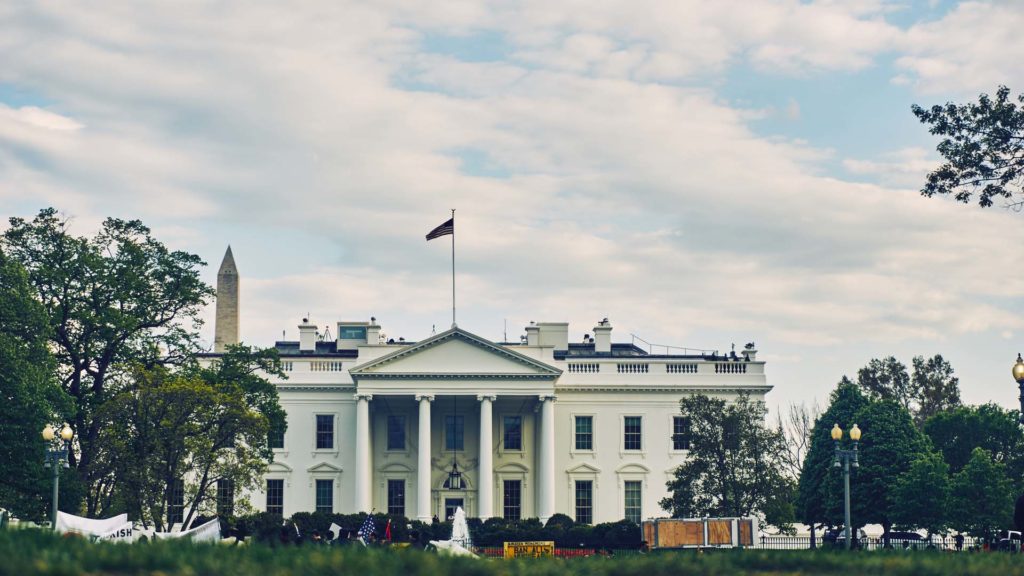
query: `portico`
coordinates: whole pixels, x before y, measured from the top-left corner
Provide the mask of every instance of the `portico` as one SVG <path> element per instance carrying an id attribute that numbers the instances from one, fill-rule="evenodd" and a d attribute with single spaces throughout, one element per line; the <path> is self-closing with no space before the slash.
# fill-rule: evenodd
<path id="1" fill-rule="evenodd" d="M 427 522 L 436 514 L 441 517 L 456 500 L 470 515 L 484 519 L 494 516 L 499 499 L 503 505 L 522 508 L 523 517 L 536 516 L 545 521 L 554 513 L 555 482 L 554 451 L 555 446 L 554 383 L 562 371 L 543 362 L 492 343 L 457 328 L 354 367 L 350 371 L 356 389 L 354 510 L 392 507 L 397 498 L 405 504 L 408 480 L 415 482 L 415 501 L 406 514 Z M 503 479 L 499 485 L 495 477 L 495 465 L 520 471 L 519 479 Z M 454 462 L 461 475 L 453 485 L 449 472 Z M 406 442 L 406 432 L 415 418 L 417 433 Z M 374 446 L 374 439 L 384 439 L 383 446 Z M 533 494 L 532 502 L 523 496 Z"/>

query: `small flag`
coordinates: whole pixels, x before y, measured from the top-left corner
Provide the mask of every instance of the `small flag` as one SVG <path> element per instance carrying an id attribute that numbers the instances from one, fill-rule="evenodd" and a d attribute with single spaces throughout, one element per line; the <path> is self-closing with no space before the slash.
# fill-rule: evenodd
<path id="1" fill-rule="evenodd" d="M 341 526 L 337 525 L 337 524 L 332 522 L 329 528 L 329 531 L 332 535 L 332 540 L 337 540 L 340 538 Z"/>
<path id="2" fill-rule="evenodd" d="M 370 537 L 375 535 L 375 525 L 372 514 L 368 514 L 366 519 L 358 531 L 359 538 L 365 543 L 367 543 Z"/>
<path id="3" fill-rule="evenodd" d="M 392 539 L 391 524 L 392 520 L 389 518 L 386 525 L 385 534 L 385 539 L 390 542 Z"/>
<path id="4" fill-rule="evenodd" d="M 452 218 L 438 226 L 426 235 L 426 239 L 427 241 L 446 235 L 454 235 L 454 218 Z"/>

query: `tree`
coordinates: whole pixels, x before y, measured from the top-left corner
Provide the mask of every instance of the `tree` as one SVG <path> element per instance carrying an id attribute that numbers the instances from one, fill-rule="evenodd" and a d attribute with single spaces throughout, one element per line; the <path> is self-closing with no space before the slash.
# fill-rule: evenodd
<path id="1" fill-rule="evenodd" d="M 890 400 L 896 402 L 909 411 L 912 407 L 914 398 L 910 378 L 907 372 L 907 367 L 891 356 L 883 359 L 871 359 L 867 365 L 858 371 L 857 383 L 870 398 L 876 400 Z"/>
<path id="2" fill-rule="evenodd" d="M 892 519 L 895 524 L 909 528 L 919 528 L 927 530 L 929 535 L 944 531 L 948 525 L 950 517 L 949 503 L 951 491 L 947 464 L 943 460 L 940 453 L 930 452 L 922 455 L 911 463 L 910 468 L 898 478 L 891 495 Z"/>
<path id="3" fill-rule="evenodd" d="M 11 510 L 16 516 L 32 519 L 41 519 L 45 516 L 46 504 L 49 493 L 48 475 L 44 469 L 44 445 L 39 433 L 46 424 L 57 422 L 59 414 L 68 407 L 53 377 L 53 360 L 47 348 L 48 326 L 43 308 L 35 299 L 23 268 L 0 250 L 0 424 L 0 458 L 4 471 L 0 476 L 0 506 Z"/>
<path id="4" fill-rule="evenodd" d="M 876 400 L 888 400 L 896 402 L 911 413 L 916 424 L 921 425 L 925 419 L 937 413 L 960 405 L 958 379 L 954 374 L 952 367 L 940 354 L 926 360 L 923 356 L 917 356 L 912 359 L 913 373 L 909 375 L 905 366 L 892 356 L 882 359 L 871 359 L 867 365 L 858 371 L 858 384 L 869 397 Z"/>
<path id="5" fill-rule="evenodd" d="M 182 522 L 187 525 L 196 514 L 215 512 L 218 481 L 230 482 L 236 494 L 256 488 L 273 454 L 268 444 L 268 433 L 272 427 L 283 428 L 285 416 L 277 401 L 276 388 L 259 373 L 284 376 L 275 350 L 254 350 L 245 346 L 231 346 L 220 360 L 207 367 L 194 367 L 174 373 L 165 368 L 138 369 L 132 386 L 110 399 L 97 414 L 107 423 L 100 438 L 109 448 L 118 482 L 118 495 L 128 511 L 145 523 L 163 531 L 171 522 L 168 518 L 175 504 L 175 490 L 181 490 L 180 501 Z"/>
<path id="6" fill-rule="evenodd" d="M 915 422 L 920 426 L 929 418 L 941 412 L 950 410 L 961 405 L 959 389 L 959 380 L 954 374 L 952 366 L 941 355 L 937 355 L 926 360 L 920 356 L 916 356 L 912 359 L 913 371 L 911 383 L 912 394 L 917 403 L 914 415 Z"/>
<path id="7" fill-rule="evenodd" d="M 1008 205 L 1019 209 L 1024 203 L 1020 196 L 1024 182 L 1024 107 L 1013 103 L 1007 86 L 999 86 L 994 100 L 986 94 L 980 94 L 977 103 L 960 105 L 950 102 L 944 106 L 934 105 L 929 110 L 914 104 L 912 111 L 922 123 L 930 125 L 929 132 L 943 138 L 936 148 L 946 162 L 929 174 L 921 193 L 927 197 L 952 194 L 957 201 L 968 204 L 977 193 L 979 206 L 990 207 L 996 198 L 1008 198 Z M 1024 94 L 1015 99 L 1024 105 Z"/>
<path id="8" fill-rule="evenodd" d="M 812 535 L 816 525 L 828 523 L 831 519 L 827 512 L 833 507 L 829 501 L 837 492 L 841 495 L 841 476 L 836 474 L 833 466 L 834 456 L 834 444 L 830 435 L 831 428 L 836 424 L 840 424 L 845 428 L 856 422 L 855 417 L 869 402 L 859 387 L 844 376 L 830 395 L 830 402 L 825 411 L 815 421 L 811 436 L 810 447 L 803 462 L 798 482 L 797 499 L 797 517 L 812 528 Z"/>
<path id="9" fill-rule="evenodd" d="M 780 413 L 777 417 L 777 429 L 781 431 L 785 440 L 785 449 L 783 453 L 783 461 L 786 472 L 793 480 L 799 479 L 804 459 L 810 448 L 814 424 L 821 414 L 821 410 L 817 403 L 812 403 L 809 407 L 806 403 L 794 404 L 789 405 L 785 418 Z"/>
<path id="10" fill-rule="evenodd" d="M 667 483 L 671 495 L 659 503 L 675 517 L 724 516 L 738 517 L 759 514 L 771 525 L 786 526 L 792 522 L 792 517 L 766 516 L 765 511 L 785 512 L 785 508 L 776 504 L 780 493 L 788 495 L 793 483 L 783 473 L 782 453 L 785 449 L 783 435 L 765 425 L 766 410 L 763 402 L 750 400 L 748 394 L 741 394 L 734 403 L 698 394 L 682 399 L 680 403 L 682 416 L 689 418 L 692 437 L 689 458 L 676 469 L 673 479 Z"/>
<path id="11" fill-rule="evenodd" d="M 77 237 L 69 233 L 68 222 L 58 217 L 54 208 L 44 209 L 31 221 L 13 217 L 0 245 L 27 270 L 29 282 L 48 319 L 50 347 L 56 359 L 59 383 L 75 403 L 70 422 L 76 436 L 77 450 L 70 460 L 87 486 L 86 511 L 89 516 L 98 514 L 109 502 L 114 483 L 102 445 L 97 442 L 102 428 L 94 413 L 114 393 L 136 364 L 151 367 L 182 362 L 198 349 L 199 313 L 213 292 L 199 277 L 198 267 L 204 264 L 196 255 L 170 250 L 151 236 L 150 230 L 137 220 L 107 219 L 93 238 Z"/>
<path id="12" fill-rule="evenodd" d="M 855 421 L 862 430 L 863 435 L 859 444 L 860 454 L 860 465 L 851 481 L 851 507 L 855 525 L 873 523 L 882 525 L 886 539 L 894 522 L 892 505 L 893 499 L 892 493 L 899 477 L 909 470 L 912 462 L 926 455 L 929 450 L 928 440 L 915 426 L 909 412 L 903 407 L 891 401 L 875 401 L 862 408 L 855 416 Z M 842 516 L 842 491 L 834 484 L 830 496 L 829 516 L 836 521 Z"/>
<path id="13" fill-rule="evenodd" d="M 991 456 L 983 448 L 974 448 L 970 459 L 960 472 L 954 475 L 952 482 L 952 509 L 956 511 L 951 524 L 956 529 L 980 537 L 989 537 L 994 531 L 1009 527 L 1013 520 L 1014 502 L 1010 480 L 1007 478 L 1005 466 L 992 460 Z"/>
<path id="14" fill-rule="evenodd" d="M 993 460 L 1006 466 L 1010 477 L 1014 480 L 1018 491 L 1024 488 L 1020 483 L 1024 477 L 1024 433 L 1018 424 L 1018 413 L 990 403 L 978 406 L 961 406 L 935 415 L 924 421 L 923 430 L 935 448 L 940 451 L 952 474 L 960 472 L 972 457 L 974 449 L 979 447 L 985 450 Z"/>

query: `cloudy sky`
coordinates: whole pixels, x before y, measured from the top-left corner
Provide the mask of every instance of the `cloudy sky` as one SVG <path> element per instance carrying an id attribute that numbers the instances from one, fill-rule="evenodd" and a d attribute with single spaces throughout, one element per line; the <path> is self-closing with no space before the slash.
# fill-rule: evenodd
<path id="1" fill-rule="evenodd" d="M 105 216 L 143 219 L 167 245 L 202 255 L 210 282 L 229 242 L 242 274 L 242 339 L 268 346 L 308 313 L 320 323 L 378 317 L 389 336 L 419 339 L 450 324 L 449 243 L 423 239 L 457 207 L 459 325 L 488 338 L 517 338 L 528 321 L 571 321 L 570 338 L 578 341 L 602 316 L 611 318 L 616 338 L 721 350 L 755 340 L 768 364 L 772 405 L 825 397 L 842 374 L 852 374 L 871 357 L 944 354 L 959 372 L 965 401 L 1014 404 L 1017 392 L 1008 372 L 1024 337 L 1024 215 L 918 196 L 925 173 L 937 163 L 936 140 L 910 113 L 910 105 L 969 100 L 1002 84 L 1024 90 L 1024 5 L 1016 2 L 856 1 L 607 1 L 597 0 L 308 2 L 192 1 L 129 3 L 7 0 L 0 10 L 0 215 L 32 216 L 43 205 L 60 208 L 85 235 Z"/>

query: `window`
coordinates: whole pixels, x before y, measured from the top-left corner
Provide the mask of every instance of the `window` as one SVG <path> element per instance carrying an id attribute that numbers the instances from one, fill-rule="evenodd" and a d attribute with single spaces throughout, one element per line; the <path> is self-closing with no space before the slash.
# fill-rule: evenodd
<path id="1" fill-rule="evenodd" d="M 593 416 L 575 416 L 575 450 L 593 450 Z"/>
<path id="2" fill-rule="evenodd" d="M 642 450 L 642 417 L 638 416 L 626 416 L 624 419 L 624 443 L 623 448 L 626 450 Z"/>
<path id="3" fill-rule="evenodd" d="M 283 488 L 284 480 L 280 479 L 268 479 L 266 490 L 266 512 L 276 514 L 283 515 Z"/>
<path id="4" fill-rule="evenodd" d="M 577 480 L 575 483 L 575 500 L 576 522 L 584 524 L 591 524 L 593 519 L 593 480 Z"/>
<path id="5" fill-rule="evenodd" d="M 184 522 L 184 480 L 178 480 L 173 483 L 171 490 L 171 496 L 168 508 L 168 524 L 171 525 Z"/>
<path id="6" fill-rule="evenodd" d="M 463 498 L 445 498 L 445 516 L 446 520 L 452 520 L 458 507 L 465 509 Z"/>
<path id="7" fill-rule="evenodd" d="M 388 415 L 387 420 L 387 450 L 405 450 L 405 417 L 400 415 Z"/>
<path id="8" fill-rule="evenodd" d="M 445 419 L 446 445 L 446 450 L 453 451 L 460 451 L 464 449 L 464 440 L 463 436 L 464 428 L 464 417 L 460 415 L 447 415 Z"/>
<path id="9" fill-rule="evenodd" d="M 333 415 L 316 415 L 316 449 L 333 449 L 334 445 L 334 419 Z"/>
<path id="10" fill-rule="evenodd" d="M 270 430 L 268 434 L 268 444 L 271 449 L 284 449 L 284 442 L 285 430 L 283 426 L 280 427 L 276 427 Z"/>
<path id="11" fill-rule="evenodd" d="M 507 520 L 520 520 L 522 509 L 521 504 L 522 499 L 521 480 L 506 480 L 502 483 L 504 488 L 503 495 L 503 517 Z"/>
<path id="12" fill-rule="evenodd" d="M 642 517 L 642 481 L 625 481 L 624 484 L 625 519 L 630 521 L 636 524 L 640 524 Z"/>
<path id="13" fill-rule="evenodd" d="M 234 501 L 234 484 L 233 480 L 227 479 L 222 479 L 217 481 L 217 493 L 216 508 L 218 516 L 234 516 L 234 511 L 233 505 Z"/>
<path id="14" fill-rule="evenodd" d="M 389 515 L 394 516 L 405 516 L 405 481 L 400 479 L 389 479 L 387 482 L 387 510 Z"/>
<path id="15" fill-rule="evenodd" d="M 690 450 L 690 418 L 681 416 L 673 416 L 673 434 L 672 438 L 674 450 Z"/>
<path id="16" fill-rule="evenodd" d="M 503 420 L 504 428 L 504 437 L 503 441 L 504 449 L 515 451 L 522 450 L 522 423 L 521 416 L 505 416 Z"/>
<path id="17" fill-rule="evenodd" d="M 366 340 L 366 327 L 358 326 L 342 326 L 338 328 L 339 332 L 338 338 L 342 340 Z"/>
<path id="18" fill-rule="evenodd" d="M 333 513 L 333 481 L 326 479 L 317 479 L 315 486 L 315 495 L 316 499 L 315 508 L 315 512 L 329 513 Z"/>

